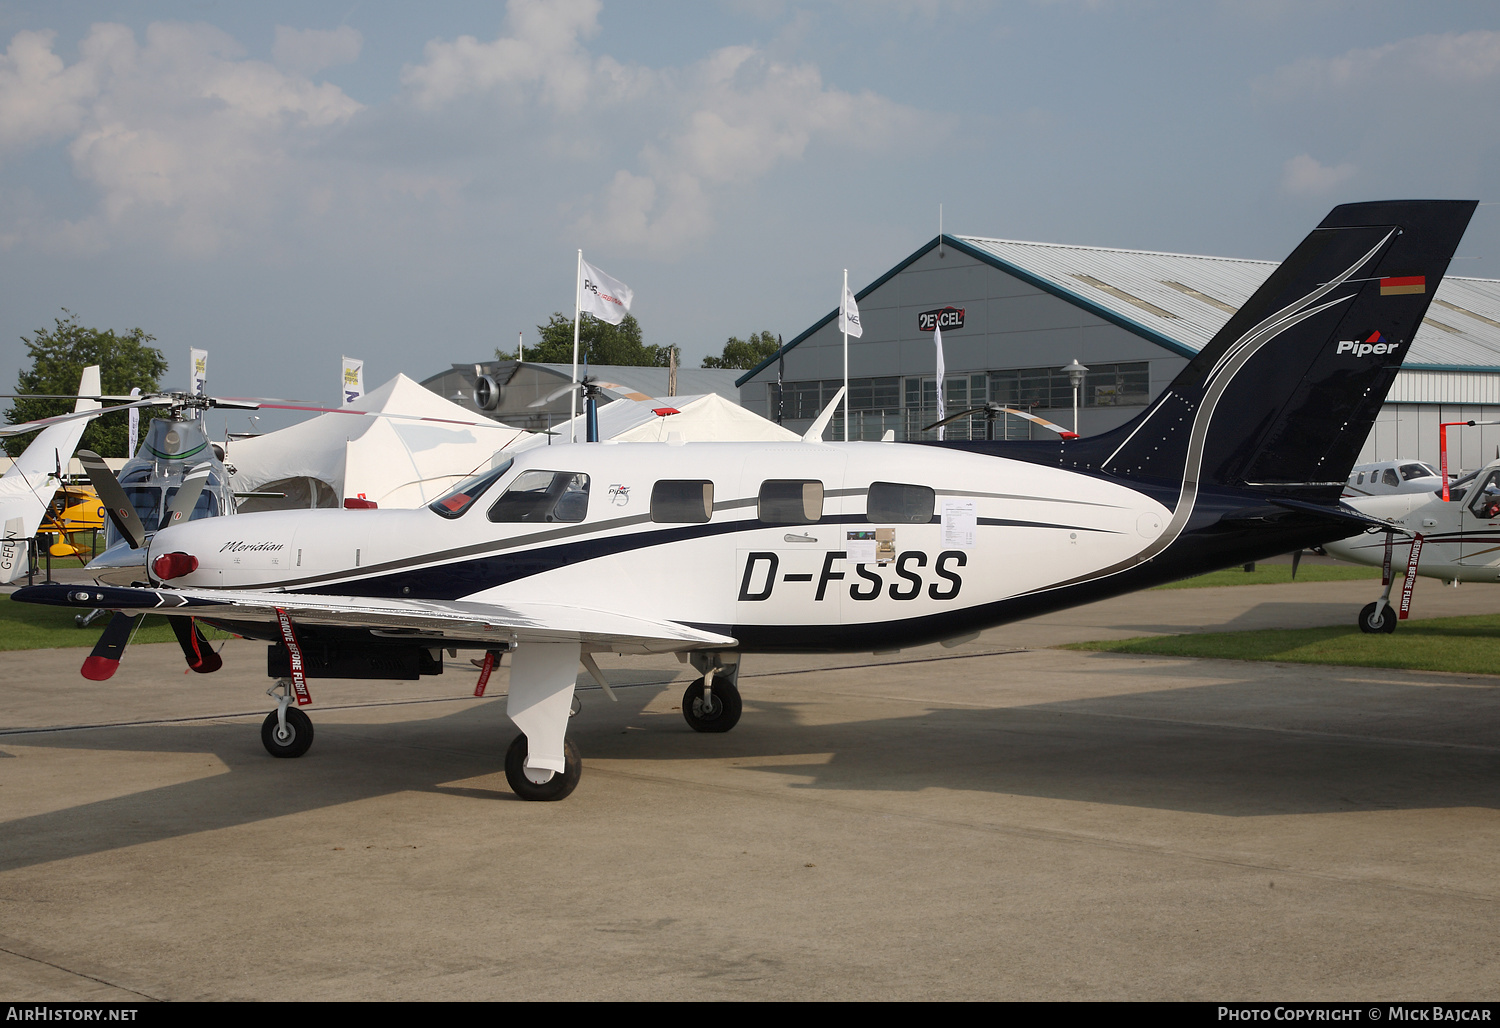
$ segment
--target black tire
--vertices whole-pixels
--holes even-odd
[[[308,716],[294,706],[286,709],[286,726],[289,739],[278,739],[280,725],[277,712],[271,712],[263,723],[261,733],[263,745],[271,756],[281,758],[295,758],[304,755],[312,744],[314,735],[313,724]]]
[[[1396,630],[1398,618],[1395,609],[1389,604],[1384,604],[1379,617],[1376,616],[1377,608],[1383,606],[1377,602],[1372,602],[1362,609],[1359,616],[1359,626],[1362,632],[1369,634],[1387,634],[1392,633]]]
[[[682,702],[682,713],[689,726],[698,732],[711,733],[729,732],[738,722],[742,713],[742,700],[738,689],[730,682],[716,679],[710,693],[709,706],[705,710],[704,697],[704,678],[699,678],[688,687],[684,694]]]
[[[514,739],[507,750],[504,763],[506,778],[512,790],[519,798],[530,801],[555,801],[564,799],[574,791],[581,777],[581,757],[571,740],[564,740],[565,771],[554,773],[549,781],[540,784],[532,781],[526,776],[524,763],[529,753],[528,739],[523,732]]]

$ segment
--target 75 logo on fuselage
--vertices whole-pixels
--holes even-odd
[[[857,601],[872,601],[884,594],[895,600],[914,600],[925,592],[933,600],[949,600],[957,597],[962,587],[962,579],[955,569],[967,566],[967,552],[957,549],[942,551],[930,565],[931,580],[928,579],[929,559],[925,552],[914,550],[901,552],[889,565],[864,563],[852,565],[856,579],[847,586],[850,598]],[[830,587],[849,578],[846,570],[836,570],[835,565],[847,566],[847,551],[830,551],[825,554],[820,573],[780,573],[780,559],[777,553],[769,551],[753,551],[747,554],[738,601],[762,601],[770,599],[779,583],[811,585],[816,577],[813,602],[824,601],[830,594]],[[885,572],[888,566],[891,574],[888,580]]]

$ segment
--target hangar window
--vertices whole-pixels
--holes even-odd
[[[657,481],[653,487],[651,499],[651,521],[658,523],[705,523],[710,521],[713,508],[714,484],[710,481]]]
[[[539,470],[523,472],[516,478],[488,511],[488,521],[499,523],[582,522],[587,514],[589,479],[587,474]]]
[[[993,372],[990,376],[990,399],[1007,406],[1027,408],[1066,409],[1072,406],[1072,386],[1066,373],[1057,368],[1028,368]],[[1137,362],[1090,365],[1079,395],[1080,407],[1139,406],[1149,401],[1149,362]]]
[[[823,484],[819,481],[783,480],[767,480],[761,484],[758,500],[758,519],[767,524],[809,524],[817,522],[821,518],[823,498]]]
[[[513,465],[513,460],[506,459],[499,467],[481,472],[464,480],[443,496],[430,505],[430,509],[442,516],[451,519],[459,517],[473,505],[493,483],[499,479]]]
[[[866,520],[872,523],[889,524],[926,524],[931,520],[935,507],[935,491],[927,486],[880,482],[873,482],[868,491]]]

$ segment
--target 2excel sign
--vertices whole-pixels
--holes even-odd
[[[921,312],[918,316],[918,329],[923,332],[933,332],[936,328],[945,331],[960,329],[964,326],[965,309],[947,306],[942,308]]]

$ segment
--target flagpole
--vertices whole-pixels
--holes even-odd
[[[847,317],[839,318],[843,324],[843,377],[844,393],[843,397],[844,417],[844,442],[849,441],[849,372],[848,349]],[[843,271],[843,291],[840,297],[840,311],[844,313],[848,287],[847,269]]]
[[[578,262],[575,286],[575,306],[572,375],[572,382],[575,388],[570,391],[570,442],[576,442],[576,428],[578,392],[576,388],[578,376],[579,329],[581,317],[582,261],[581,247],[578,251]]]

